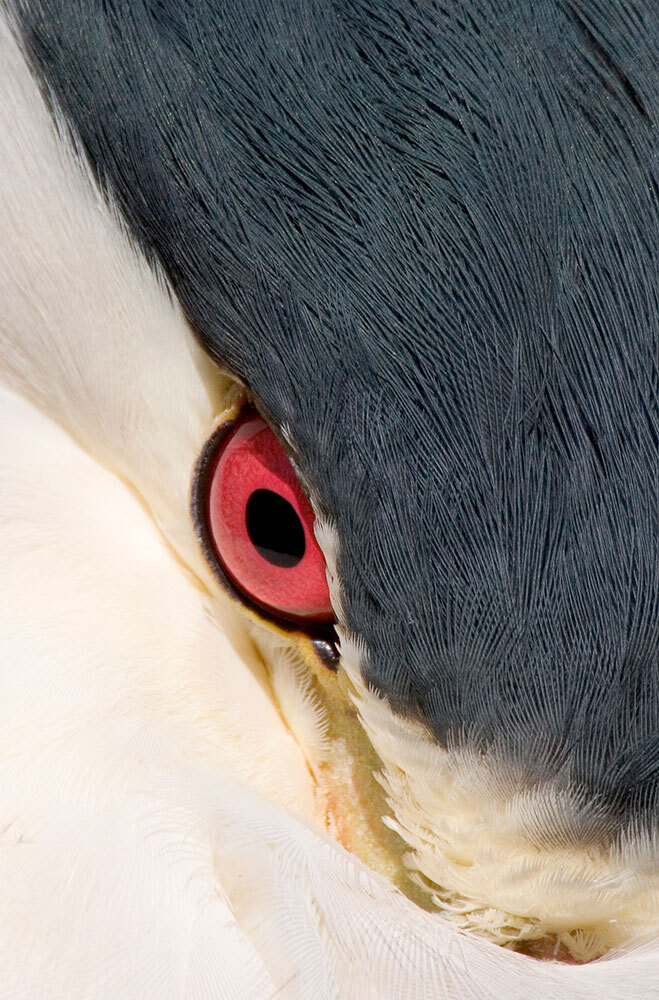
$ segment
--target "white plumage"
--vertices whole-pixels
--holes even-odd
[[[224,412],[240,403],[242,389],[213,368],[196,344],[166,286],[140,258],[73,151],[64,128],[59,136],[5,22],[0,28],[0,796],[0,996],[17,1000],[228,998],[499,1000],[659,997],[659,949],[656,945],[581,967],[535,961],[459,933],[440,917],[425,913],[312,825],[319,811],[308,761],[278,711],[265,670],[245,627],[213,581],[197,546],[189,513],[190,479],[199,451]]]

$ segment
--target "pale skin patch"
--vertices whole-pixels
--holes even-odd
[[[409,881],[404,859],[408,847],[397,833],[382,822],[388,808],[383,789],[377,779],[382,764],[366,735],[350,695],[350,683],[345,672],[328,670],[323,664],[306,636],[281,632],[275,626],[262,624],[253,614],[250,630],[271,682],[274,697],[284,721],[297,740],[304,753],[316,787],[316,814],[307,817],[372,868],[389,879],[422,905],[428,906],[427,894]]]

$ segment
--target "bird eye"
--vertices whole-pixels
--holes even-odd
[[[225,436],[212,460],[207,497],[208,524],[215,553],[229,579],[253,602],[273,613],[289,619],[302,619],[306,622],[329,622],[333,617],[326,577],[325,561],[313,533],[314,515],[285,451],[268,425],[257,414],[249,413]]]

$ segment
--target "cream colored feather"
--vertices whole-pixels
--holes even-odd
[[[0,27],[0,760],[0,996],[15,1000],[105,998],[116,1000],[321,998],[531,1000],[659,998],[659,946],[580,967],[538,962],[465,935],[414,905],[312,825],[317,809],[305,756],[276,709],[264,668],[229,602],[217,590],[197,547],[189,514],[190,478],[202,444],[242,390],[212,367],[198,348],[163,280],[150,270],[95,187],[64,129],[58,134],[5,22]]]

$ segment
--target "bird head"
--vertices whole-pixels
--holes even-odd
[[[659,800],[659,543],[657,378],[656,187],[652,187],[658,88],[652,41],[628,12],[609,4],[587,17],[580,5],[393,4],[135,4],[128,12],[40,0],[20,8],[19,35],[62,128],[71,127],[94,177],[86,174],[87,249],[112,225],[103,290],[74,318],[65,302],[67,392],[32,374],[62,349],[43,342],[19,375],[89,449],[136,492],[231,641],[236,664],[255,678],[272,706],[272,747],[291,737],[289,775],[262,731],[246,772],[269,796],[320,826],[419,903],[458,925],[515,948],[583,960],[656,934],[659,924],[656,823]],[[197,695],[193,713],[212,757],[212,710]],[[224,733],[259,728],[243,702]],[[123,299],[109,277],[119,257]]]

